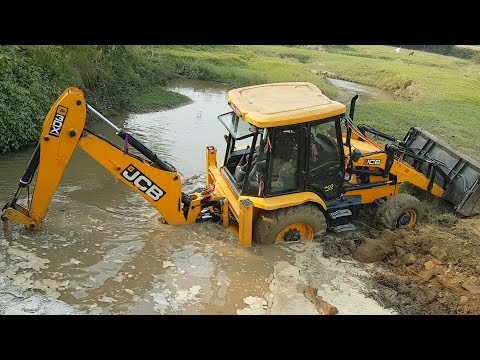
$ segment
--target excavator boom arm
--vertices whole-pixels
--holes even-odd
[[[114,125],[86,103],[83,92],[76,88],[68,88],[60,96],[49,111],[43,125],[39,142],[23,176],[19,182],[19,186],[12,200],[3,207],[2,218],[6,229],[8,220],[17,220],[32,229],[40,228],[54,193],[58,186],[75,148],[77,145],[124,183],[143,196],[160,212],[167,223],[174,225],[186,224],[189,207],[184,209],[185,197],[182,193],[180,175],[172,166],[162,161],[151,151],[132,136]],[[84,129],[87,108],[105,120],[116,130],[118,135],[144,155],[147,159],[132,155],[99,136],[88,130]],[[21,190],[30,184],[37,168],[38,172],[30,207],[27,209],[17,204]],[[191,222],[194,216],[188,216]]]
[[[85,130],[79,140],[78,145],[87,153],[115,176],[135,191],[144,197],[160,212],[167,223],[174,225],[187,224],[182,208],[182,196],[180,176],[177,172],[170,172],[154,167],[150,165],[142,159],[127,154],[119,148],[89,131]]]

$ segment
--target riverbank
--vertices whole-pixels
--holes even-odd
[[[480,130],[480,65],[468,60],[417,51],[411,55],[404,49],[397,54],[391,46],[185,46],[116,46],[0,46],[0,152],[16,151],[36,143],[43,119],[53,100],[68,86],[76,86],[83,89],[89,102],[106,114],[122,111],[138,112],[178,106],[188,100],[184,97],[163,89],[168,80],[180,77],[216,81],[232,87],[238,87],[270,82],[297,81],[308,81],[318,85],[327,96],[337,100],[339,94],[338,89],[328,81],[327,77],[354,82],[382,89],[392,94],[393,98],[367,102],[361,95],[358,102],[356,119],[402,138],[411,126],[421,126],[476,159],[480,159],[476,135]]]
[[[78,87],[84,91],[86,100],[101,112],[108,114],[125,111],[134,112],[156,108],[162,109],[181,105],[189,101],[185,96],[168,91],[162,88],[166,81],[176,76],[173,70],[156,64],[147,62],[128,47],[116,45],[108,46],[35,46],[0,46],[0,153],[14,152],[36,144],[45,115],[57,97],[68,87]]]
[[[356,121],[366,123],[402,139],[411,126],[419,126],[433,133],[460,150],[480,161],[480,152],[476,135],[480,130],[480,65],[468,60],[418,51],[411,55],[404,48],[397,54],[392,46],[350,46],[335,46],[189,46],[151,46],[133,47],[132,51],[140,55],[149,63],[163,63],[169,68],[175,68],[174,72],[188,77],[221,82],[233,87],[245,86],[269,82],[294,81],[309,81],[319,86],[326,95],[335,100],[339,96],[337,88],[328,82],[326,77],[349,81],[382,89],[391,93],[395,99],[378,101],[367,101],[361,96],[357,103]]]

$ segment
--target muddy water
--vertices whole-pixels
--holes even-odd
[[[395,100],[395,96],[391,93],[382,89],[365,85],[338,79],[328,78],[326,79],[338,88],[339,92],[338,96],[336,100],[346,104],[350,102],[351,98],[357,94],[359,95],[359,99],[363,100],[372,101],[390,101]]]
[[[193,102],[173,110],[131,115],[126,118],[124,126],[134,134],[139,134],[139,139],[149,145],[151,149],[178,168],[182,175],[188,177],[205,172],[205,147],[213,144],[218,150],[217,158],[222,159],[224,154],[225,142],[223,136],[227,132],[222,124],[217,120],[217,116],[231,110],[226,103],[226,93],[228,89],[224,85],[196,80],[178,80],[171,85],[170,89],[188,96]]]
[[[177,227],[161,224],[158,213],[143,199],[114,178],[79,149],[74,154],[47,213],[44,229],[37,233],[28,232],[18,225],[12,223],[9,231],[0,234],[0,275],[11,279],[15,285],[25,290],[33,290],[64,301],[82,311],[93,314],[267,314],[314,314],[318,313],[302,294],[305,284],[316,285],[327,300],[334,302],[338,299],[340,313],[389,313],[372,300],[362,295],[364,285],[355,276],[369,274],[353,265],[322,258],[320,243],[248,248],[239,248],[237,238],[216,224],[208,223]],[[185,177],[205,172],[205,145],[215,145],[219,150],[224,148],[223,131],[215,116],[227,111],[225,87],[217,84],[184,80],[172,84],[171,88],[190,97],[191,104],[172,110],[116,117],[110,119],[136,136],[159,155],[179,168]],[[31,155],[31,150],[0,157],[0,197],[5,203],[11,195]],[[116,141],[108,128],[94,120],[89,127]],[[354,304],[347,299],[356,299]]]

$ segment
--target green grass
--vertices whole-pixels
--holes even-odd
[[[134,95],[131,100],[132,104],[131,111],[137,112],[145,112],[152,111],[158,109],[165,109],[172,108],[183,105],[191,101],[187,96],[171,91],[158,87],[152,87],[144,90],[142,93]]]
[[[0,152],[16,151],[36,143],[46,114],[52,104],[65,88],[72,86],[79,87],[85,92],[86,100],[99,110],[107,114],[120,111],[136,111],[142,108],[149,109],[156,107],[171,107],[186,102],[185,96],[166,91],[160,88],[167,80],[175,76],[173,69],[166,66],[156,67],[137,56],[127,46],[0,46]]]
[[[327,82],[322,72],[334,73],[337,78],[385,89],[395,95],[395,100],[376,102],[359,100],[357,104],[356,122],[364,122],[401,139],[411,126],[419,126],[435,134],[455,147],[476,159],[480,159],[480,147],[476,136],[480,131],[480,66],[471,61],[452,57],[417,51],[410,57],[406,49],[396,54],[390,46],[342,46],[315,48],[275,46],[161,46],[135,47],[131,50],[152,62],[163,63],[175,68],[175,72],[188,77],[217,81],[236,87],[269,82],[294,81],[309,81],[319,86],[326,95],[334,99],[338,94],[337,89]]]
[[[317,84],[331,94],[336,94],[336,90],[324,78],[314,74],[308,69],[298,64],[304,64],[309,55],[297,54],[294,48],[289,53],[289,48],[280,56],[262,56],[256,53],[254,47],[234,46],[221,46],[217,47],[207,46],[143,46],[141,47],[131,47],[132,51],[147,61],[153,64],[161,64],[175,68],[176,73],[187,77],[220,82],[236,87],[272,82],[289,81],[309,81]]]
[[[326,80],[322,73],[333,73],[334,77],[384,89],[395,95],[395,100],[376,102],[358,100],[355,121],[365,123],[401,138],[411,126],[419,126],[435,134],[463,152],[480,161],[480,148],[476,135],[480,133],[480,66],[473,61],[418,51],[411,57],[404,48],[398,55],[391,46],[329,45],[311,47],[295,46],[184,46],[56,46],[0,47],[0,152],[15,150],[34,143],[45,114],[51,104],[66,86],[79,86],[85,91],[87,100],[103,111],[136,111],[175,106],[185,101],[185,98],[160,90],[167,80],[180,76],[220,82],[233,87],[238,87],[270,82],[307,81],[318,85],[327,96],[335,100],[339,94],[338,90]]]

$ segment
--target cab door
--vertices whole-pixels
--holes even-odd
[[[271,151],[269,151],[268,169],[268,175],[266,193],[267,197],[299,192],[303,190],[303,181],[302,177],[305,173],[303,167],[303,156],[302,135],[303,131],[302,126],[298,125],[275,128],[271,130],[272,137],[271,144]]]
[[[310,123],[303,131],[306,131],[305,162],[305,191],[311,191],[317,193],[320,197],[326,201],[337,198],[341,195],[343,181],[345,174],[345,168],[343,162],[343,150],[341,134],[340,121],[338,117],[326,121],[324,120]]]

